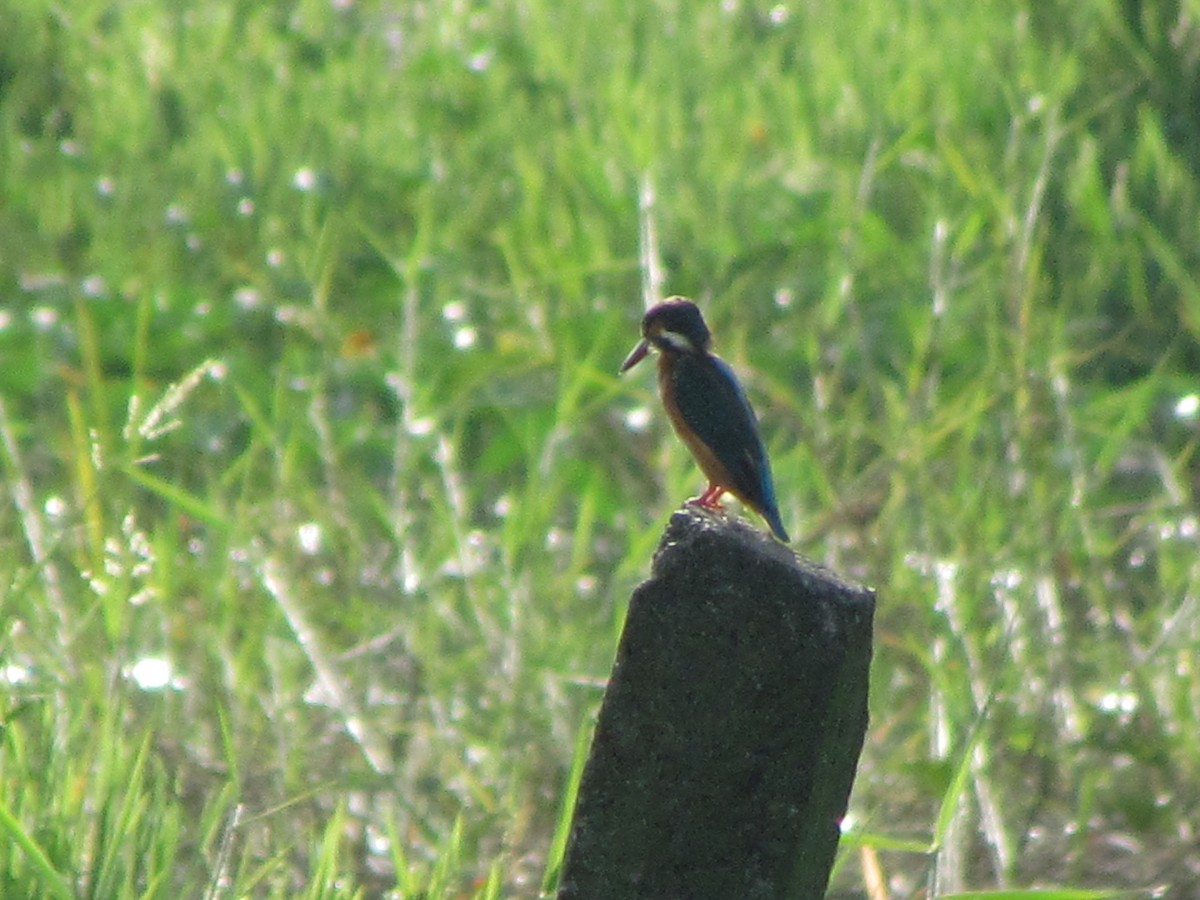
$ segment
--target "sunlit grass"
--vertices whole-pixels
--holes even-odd
[[[720,352],[742,372],[765,426],[786,521],[803,552],[880,589],[871,724],[833,890],[837,897],[971,896],[986,888],[1014,897],[1188,896],[1195,891],[1200,695],[1195,515],[1198,153],[1185,95],[1198,35],[1192,14],[1130,4],[993,6],[496,4],[296,2],[266,6],[80,3],[0,11],[0,480],[0,896],[528,897],[553,884],[581,743],[601,695],[630,589],[645,575],[666,516],[701,480],[659,415],[651,378],[614,376],[635,334],[649,268],[705,306]]]

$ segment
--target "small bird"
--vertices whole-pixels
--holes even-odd
[[[676,295],[647,310],[641,323],[642,339],[623,362],[618,373],[624,373],[646,357],[652,348],[659,351],[658,376],[661,398],[673,428],[690,451],[709,481],[708,489],[692,502],[705,508],[720,509],[719,497],[728,491],[765,519],[775,536],[786,543],[789,539],[778,512],[771,470],[754,413],[732,369],[723,360],[709,352],[712,336],[696,304]]]

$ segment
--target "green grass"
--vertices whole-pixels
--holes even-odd
[[[1116,897],[1195,895],[1200,746],[1196,378],[1200,362],[1200,132],[1193,117],[1200,8],[1191,2],[975,4],[526,3],[28,3],[0,10],[0,747],[0,897],[530,897],[552,882],[576,751],[599,701],[630,590],[644,574],[668,512],[702,482],[657,410],[651,378],[613,374],[635,337],[645,284],[702,302],[722,353],[743,373],[769,438],[785,521],[805,553],[880,589],[871,724],[831,897],[865,897],[878,876],[894,896]]]

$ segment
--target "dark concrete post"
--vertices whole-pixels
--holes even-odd
[[[635,590],[582,778],[559,883],[558,900],[719,898],[817,900],[824,895],[865,732],[874,594],[803,561],[787,548],[748,525],[687,506],[673,516],[654,560],[652,578]]]

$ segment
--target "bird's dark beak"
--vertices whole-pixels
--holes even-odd
[[[631,368],[647,356],[651,346],[648,340],[643,339],[630,353],[619,368],[618,374],[622,374]]]

